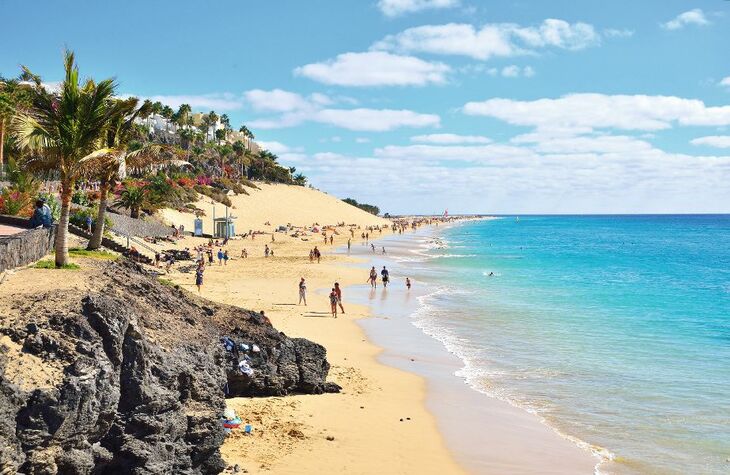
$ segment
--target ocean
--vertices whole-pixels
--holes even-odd
[[[566,437],[590,445],[611,460],[599,466],[600,473],[635,474],[730,474],[730,215],[662,216],[544,216],[504,217],[420,230],[408,238],[414,251],[395,255],[395,276],[407,275],[428,292],[418,296],[418,307],[408,316],[411,323],[436,339],[461,360],[463,367],[456,372],[471,388],[533,412]],[[386,247],[397,240],[387,238]]]

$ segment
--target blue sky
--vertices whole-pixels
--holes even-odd
[[[191,2],[187,1],[68,2],[0,0],[4,18],[0,39],[0,73],[12,77],[24,63],[50,83],[59,80],[63,47],[75,50],[83,75],[118,78],[120,93],[152,98],[174,106],[188,101],[195,109],[229,114],[235,126],[246,123],[283,162],[305,172],[315,186],[341,197],[350,196],[393,212],[556,213],[730,212],[730,2],[721,0],[687,1],[632,1],[320,0]]]

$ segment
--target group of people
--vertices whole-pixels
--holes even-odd
[[[338,308],[343,315],[345,312],[342,302],[342,291],[338,282],[335,282],[329,295],[331,313],[334,318],[337,318]],[[299,298],[298,305],[304,304],[304,306],[307,306],[306,292],[307,292],[306,282],[304,276],[300,280],[298,288],[299,294]]]
[[[321,253],[317,246],[315,246],[309,253],[309,258],[310,262],[313,262],[316,258],[316,260],[319,264],[321,260]]]

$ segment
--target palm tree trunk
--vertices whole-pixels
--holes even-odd
[[[61,187],[61,207],[59,223],[56,230],[55,251],[55,263],[56,267],[61,267],[68,264],[68,242],[67,242],[71,200],[72,196],[73,187],[72,183],[62,182]]]
[[[87,246],[87,250],[95,250],[100,248],[101,246],[104,230],[109,188],[110,188],[110,183],[106,180],[102,180],[100,188],[100,197],[98,213],[92,236]]]
[[[0,179],[4,178],[4,151],[5,129],[5,117],[0,120]]]

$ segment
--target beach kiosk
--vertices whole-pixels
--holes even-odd
[[[223,238],[235,236],[235,229],[233,219],[232,217],[223,217],[214,219],[214,238]]]

